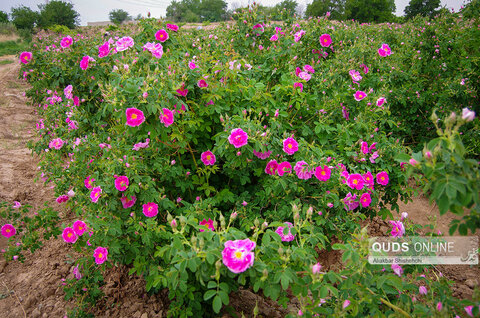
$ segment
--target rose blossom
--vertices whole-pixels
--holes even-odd
[[[268,162],[265,169],[265,173],[269,174],[270,175],[275,175],[277,172],[278,164],[276,160],[272,160]]]
[[[136,202],[136,197],[134,196],[129,197],[125,196],[122,196],[120,199],[122,203],[123,208],[126,209],[127,209],[133,206]]]
[[[287,173],[291,173],[292,169],[292,165],[288,162],[286,161],[281,163],[279,163],[277,168],[277,172],[279,176],[282,176]]]
[[[166,30],[162,29],[161,29],[156,32],[155,37],[158,41],[163,42],[164,42],[169,39],[169,35]]]
[[[235,148],[239,148],[247,144],[248,142],[248,136],[246,132],[245,132],[240,128],[236,128],[231,131],[230,137],[229,135],[228,140],[230,144],[234,145]]]
[[[167,127],[174,123],[174,116],[172,111],[166,108],[163,108],[162,111],[162,115],[159,117],[160,121]]]
[[[150,217],[155,217],[158,213],[158,206],[157,204],[153,202],[150,202],[146,204],[143,204],[143,212],[145,216]]]
[[[403,223],[400,221],[390,221],[390,223],[393,227],[391,233],[392,236],[395,237],[402,237],[405,233],[405,229]]]
[[[108,250],[106,248],[102,247],[97,247],[95,250],[93,255],[95,259],[96,264],[100,264],[104,263],[107,259],[108,254]]]
[[[322,34],[319,39],[320,43],[322,47],[329,47],[331,45],[332,41],[331,36],[328,34]]]
[[[6,224],[2,226],[0,231],[1,235],[7,238],[9,238],[15,235],[16,234],[16,230],[14,226],[11,224]]]
[[[316,167],[315,172],[315,176],[318,180],[322,181],[326,181],[330,179],[331,175],[331,170],[326,164],[323,168],[320,166]]]
[[[74,229],[70,227],[67,227],[63,230],[62,237],[66,243],[75,243],[77,240],[77,236],[75,233]]]
[[[199,226],[200,225],[206,226],[209,230],[214,231],[215,231],[214,225],[213,224],[213,220],[209,218],[207,222],[206,218],[199,222]],[[199,229],[200,232],[204,232],[204,229]]]
[[[297,150],[298,152],[298,142],[293,138],[289,137],[283,141],[283,150],[289,155],[293,155]]]
[[[204,152],[201,154],[201,161],[206,165],[214,165],[216,161],[216,158],[212,151],[211,153],[209,150]]]
[[[114,184],[115,184],[115,188],[119,191],[124,191],[128,188],[129,184],[129,180],[127,176],[120,176],[116,178]]]
[[[284,233],[284,228],[286,227],[278,227],[275,231],[281,238],[282,241],[287,242],[293,241],[295,239],[295,235],[292,234],[290,229],[293,227],[293,224],[289,222],[284,222],[284,223],[288,229],[288,231],[286,235]]]
[[[224,245],[224,249],[222,252],[222,259],[223,263],[228,269],[234,273],[240,273],[245,271],[253,265],[255,256],[252,250],[256,247],[256,243],[247,238],[243,240],[227,241]]]
[[[386,186],[389,182],[389,176],[387,172],[383,171],[381,172],[379,172],[376,176],[376,180],[378,184]]]
[[[135,127],[140,125],[144,122],[145,118],[145,117],[142,111],[138,109],[134,108],[127,108],[126,111],[126,125],[133,127]]]

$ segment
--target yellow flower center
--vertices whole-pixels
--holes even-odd
[[[137,119],[137,115],[136,114],[132,114],[131,117],[131,119]]]
[[[353,185],[354,183],[356,185],[358,182],[355,178],[353,181]]]
[[[149,208],[148,206],[148,208],[149,213],[152,209],[151,205]]]
[[[211,156],[209,155],[207,155],[206,158],[207,160],[211,160]]]
[[[326,175],[326,173],[327,172],[323,171],[322,170],[321,175]]]
[[[242,255],[243,253],[239,251],[236,251],[234,254],[237,259],[241,259],[242,257]]]
[[[67,237],[71,238],[69,237],[72,237],[72,233],[68,233],[67,236]]]
[[[292,148],[292,144],[288,144],[287,147],[291,149]]]
[[[101,253],[99,253],[98,256],[98,258],[103,258],[103,254]]]
[[[384,181],[386,179],[383,177],[381,177],[381,180]]]
[[[7,228],[6,231],[8,233],[10,233],[11,230]]]

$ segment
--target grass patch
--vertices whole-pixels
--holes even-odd
[[[16,34],[16,29],[13,23],[9,22],[7,23],[4,22],[0,23],[0,34],[3,35],[12,35]]]
[[[17,89],[22,89],[22,85],[14,81],[8,81],[6,86],[8,87],[6,88]]]
[[[9,55],[15,55],[22,51],[26,50],[28,48],[28,44],[25,43],[20,40],[16,40],[18,41],[10,41],[0,42],[0,56]]]
[[[13,61],[11,60],[6,59],[4,60],[0,60],[0,65],[4,65],[13,63]]]

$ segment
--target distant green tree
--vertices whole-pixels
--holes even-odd
[[[272,8],[272,19],[277,20],[284,20],[289,17],[293,17],[293,16],[296,12],[296,11],[298,4],[295,0],[283,0],[283,1],[279,3]]]
[[[11,14],[10,14],[12,22],[18,30],[27,30],[32,31],[38,21],[39,17],[38,13],[25,6],[19,6],[19,7],[11,9]]]
[[[393,21],[394,19],[395,4],[394,0],[346,0],[345,7],[345,19],[353,19],[357,21],[362,23],[375,22],[380,23],[384,22]]]
[[[201,18],[196,14],[192,11],[187,9],[185,13],[184,12],[183,20],[180,21],[183,22],[187,22],[196,23],[201,22]]]
[[[295,0],[283,0],[283,1],[279,3],[275,6],[277,10],[281,11],[281,10],[285,9],[293,15],[296,11],[298,4]]]
[[[56,25],[63,25],[71,29],[75,28],[79,23],[79,13],[74,10],[73,4],[62,1],[57,0],[53,0],[45,4],[38,5],[40,12],[40,17],[38,22],[38,26],[45,29],[51,26]]]
[[[437,13],[440,6],[441,0],[410,0],[409,4],[408,4],[404,10],[405,15],[408,20],[418,15],[426,17],[426,16],[433,17]]]
[[[0,23],[7,23],[9,21],[8,18],[8,14],[6,12],[2,11],[0,11]]]
[[[337,20],[344,20],[345,4],[345,0],[315,0],[310,4],[308,5],[306,11],[305,16],[309,17],[325,16],[327,12],[330,12],[330,19]]]
[[[224,20],[226,14],[227,4],[224,0],[202,0],[198,9],[200,9],[195,13],[200,16],[202,21],[206,21],[215,22]]]
[[[166,9],[166,18],[176,22],[182,22],[182,19],[184,15],[184,8],[182,3],[174,0],[169,5]]]
[[[128,21],[132,19],[131,18],[127,11],[126,11],[122,9],[115,9],[109,12],[109,17],[110,21],[117,25],[118,25],[124,22],[124,21]]]
[[[167,19],[177,22],[198,22],[209,21],[211,22],[225,20],[227,15],[227,3],[223,0],[185,0],[177,1],[173,0],[166,10],[166,15]]]

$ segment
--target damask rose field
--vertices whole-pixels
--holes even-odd
[[[38,182],[52,187],[56,197],[53,208],[36,209],[23,203],[5,202],[0,205],[1,234],[9,240],[9,247],[2,251],[7,262],[23,262],[48,239],[67,247],[73,273],[62,284],[65,299],[74,305],[66,309],[67,317],[93,317],[104,296],[106,276],[125,266],[131,278],[139,276],[145,284],[144,295],[168,294],[161,316],[180,317],[269,316],[254,302],[250,311],[234,308],[237,294],[246,290],[280,308],[283,317],[472,317],[480,315],[480,290],[476,286],[468,297],[460,297],[440,267],[429,265],[375,265],[368,263],[368,237],[374,235],[401,238],[407,236],[477,235],[480,227],[480,126],[477,116],[479,112],[480,20],[463,18],[461,13],[439,15],[433,19],[417,18],[403,24],[360,24],[356,21],[331,21],[328,16],[299,20],[293,16],[281,22],[270,21],[255,5],[235,13],[232,20],[212,28],[194,29],[149,17],[106,33],[86,28],[65,33],[38,33],[29,49],[17,56],[21,78],[27,85],[26,96],[36,117],[35,136],[28,146],[39,159]],[[402,207],[422,193],[439,209],[439,217],[448,213],[454,216],[443,233],[436,227],[416,224]],[[337,255],[336,262],[327,264],[325,255]]]

